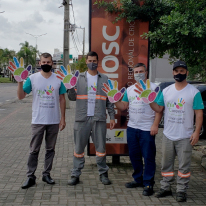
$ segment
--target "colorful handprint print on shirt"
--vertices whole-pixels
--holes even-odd
[[[79,71],[77,70],[74,75],[71,73],[71,69],[69,65],[67,65],[67,71],[63,65],[60,66],[60,67],[62,71],[63,72],[57,71],[57,78],[61,79],[67,89],[71,89],[71,88],[75,87],[76,84],[79,76]]]
[[[184,99],[181,98],[180,101],[178,98],[178,103],[175,103],[174,101],[174,105],[175,105],[177,109],[182,110],[184,103],[185,105]]]
[[[144,103],[148,104],[153,102],[155,99],[160,89],[159,87],[156,87],[154,91],[150,88],[150,83],[149,79],[147,79],[146,84],[145,86],[145,83],[141,80],[139,81],[141,86],[140,86],[137,84],[135,84],[136,89],[133,90],[139,94],[139,98],[141,98],[144,102]]]
[[[24,65],[24,61],[22,57],[20,59],[20,64],[16,57],[13,57],[13,59],[15,63],[15,65],[13,62],[9,61],[9,65],[8,68],[12,73],[13,74],[15,79],[17,82],[21,82],[27,78],[30,70],[32,69],[32,66],[30,65],[29,64],[25,70]]]
[[[48,90],[45,90],[46,94],[50,96],[51,96],[53,91],[54,91],[54,88],[52,87],[50,86],[52,85],[48,86],[47,87]]]
[[[118,87],[118,82],[116,81],[114,81],[114,85],[110,79],[108,79],[108,81],[109,87],[105,82],[103,85],[104,87],[102,89],[107,95],[110,102],[113,103],[118,102],[121,98],[126,90],[126,89],[124,86],[119,92]]]

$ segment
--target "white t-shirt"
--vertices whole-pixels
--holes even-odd
[[[88,99],[87,112],[87,116],[94,116],[95,104],[96,95],[97,85],[97,79],[98,75],[93,76],[91,75],[87,72],[87,80],[88,88],[87,86],[88,92]]]
[[[197,89],[193,86],[189,84],[188,83],[186,87],[179,91],[175,89],[175,84],[172,84],[164,89],[157,103],[161,106],[165,106],[164,126],[164,130],[163,132],[165,136],[169,139],[174,141],[187,138],[190,138],[194,130],[193,123],[194,125],[194,109],[203,109],[204,107],[202,100],[201,95],[198,89]]]
[[[154,121],[155,116],[155,112],[151,109],[150,105],[143,102],[141,98],[140,100],[138,93],[137,93],[134,91],[135,87],[135,85],[131,85],[133,86],[128,87],[126,92],[125,93],[123,98],[122,101],[129,102],[129,120],[127,126],[145,131],[150,131],[151,129],[151,127]],[[157,87],[154,83],[150,82],[151,89],[153,90]]]
[[[60,111],[59,98],[59,94],[63,94],[67,91],[66,90],[61,80],[56,77],[56,74],[52,73],[52,75],[47,79],[42,76],[40,72],[33,74],[27,79],[27,80],[23,86],[23,90],[27,93],[29,93],[32,91],[33,96],[32,109],[32,124],[59,124],[60,120]]]

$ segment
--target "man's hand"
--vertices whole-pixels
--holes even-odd
[[[65,127],[66,125],[65,119],[61,119],[59,124],[59,128],[61,132]]]
[[[153,136],[157,134],[158,134],[158,126],[157,126],[153,124],[151,127],[150,134],[152,136]]]
[[[115,120],[110,120],[110,129],[111,131],[114,127],[116,123],[115,124]]]
[[[191,135],[190,140],[190,142],[193,147],[198,141],[199,139],[199,132],[195,132]]]

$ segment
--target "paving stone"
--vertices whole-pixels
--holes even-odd
[[[112,157],[107,157],[107,162],[110,168],[109,173],[109,177],[112,181],[112,185],[104,185],[100,182],[95,157],[85,156],[85,167],[80,178],[80,184],[74,186],[70,186],[66,183],[70,177],[70,171],[73,165],[73,151],[74,146],[73,131],[75,103],[70,101],[71,108],[66,110],[66,119],[67,125],[65,129],[59,133],[56,146],[56,153],[54,159],[53,168],[50,175],[55,179],[56,185],[49,185],[41,181],[44,165],[45,145],[43,144],[40,151],[38,167],[36,173],[37,178],[35,186],[25,190],[21,190],[21,186],[26,179],[27,164],[27,160],[29,152],[29,146],[31,135],[31,107],[32,97],[30,96],[21,101],[16,100],[12,103],[0,106],[4,110],[0,110],[0,180],[0,206],[15,206],[20,205],[29,206],[50,206],[54,205],[63,206],[79,206],[83,205],[94,206],[121,206],[125,205],[134,206],[147,206],[170,205],[174,206],[185,205],[206,205],[206,172],[197,158],[192,158],[191,171],[191,178],[188,191],[188,201],[185,203],[177,203],[175,199],[176,192],[176,185],[171,186],[175,196],[157,199],[154,196],[146,197],[142,195],[143,188],[125,188],[125,183],[131,181],[133,170],[128,156],[120,157],[120,164],[116,165],[112,164]],[[159,133],[156,137],[157,152],[156,159],[156,170],[154,190],[157,192],[160,188],[161,172],[161,149],[162,129],[159,129]],[[175,162],[175,174],[177,174],[178,164],[177,159]]]

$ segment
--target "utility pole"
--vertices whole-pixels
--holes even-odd
[[[64,38],[63,47],[63,65],[66,67],[69,62],[69,29],[70,25],[69,12],[70,0],[63,0],[64,10],[64,36],[63,40]]]
[[[64,7],[64,30],[63,47],[63,65],[64,65],[66,69],[69,62],[69,31],[70,23],[69,14],[70,0],[63,0],[63,3],[62,3]],[[70,108],[69,103],[69,101],[67,97],[66,100],[66,108],[68,109]]]
[[[83,56],[84,58],[85,48],[85,28],[83,28]]]

